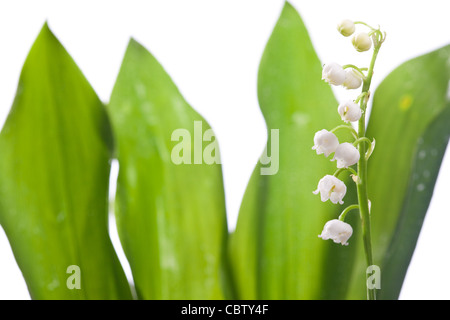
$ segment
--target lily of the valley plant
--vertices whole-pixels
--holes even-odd
[[[336,160],[337,168],[333,175],[327,175],[320,180],[315,194],[319,193],[323,202],[329,200],[335,204],[342,204],[347,189],[344,183],[338,177],[342,172],[347,171],[352,175],[352,179],[356,183],[358,203],[349,205],[343,210],[338,219],[334,219],[326,223],[322,233],[319,237],[325,240],[331,239],[336,243],[346,245],[353,232],[351,225],[345,222],[345,217],[348,212],[355,209],[359,210],[362,226],[363,239],[367,265],[373,265],[370,225],[370,202],[367,191],[367,163],[375,145],[375,138],[371,141],[366,135],[365,116],[370,93],[370,87],[375,63],[378,53],[386,35],[378,28],[374,28],[361,21],[354,22],[349,20],[344,20],[338,26],[338,30],[343,36],[348,37],[355,33],[355,25],[361,25],[370,30],[353,35],[352,44],[358,52],[368,51],[373,47],[372,59],[368,68],[361,68],[351,64],[342,66],[334,62],[323,65],[322,79],[332,85],[344,87],[348,89],[357,89],[362,86],[362,92],[352,101],[346,101],[338,105],[338,112],[341,118],[346,124],[338,126],[330,131],[324,129],[317,132],[314,137],[314,150],[319,154],[323,154],[327,157],[334,152],[334,156],[331,161]],[[338,130],[349,130],[352,134],[354,141],[340,143],[334,132]],[[375,289],[367,289],[367,299],[375,300]],[[357,131],[352,127],[351,122],[358,122]],[[352,166],[356,165],[356,171]]]

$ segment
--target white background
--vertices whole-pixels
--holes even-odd
[[[45,21],[70,53],[103,101],[108,102],[130,35],[135,38],[154,54],[171,76],[188,102],[207,119],[212,126],[220,143],[230,228],[234,228],[240,203],[251,172],[264,147],[266,136],[265,124],[259,110],[256,94],[256,80],[259,61],[265,45],[283,6],[283,0],[217,0],[87,1],[0,1],[0,124],[3,124],[13,100],[22,65],[31,46]],[[402,62],[450,43],[449,2],[445,0],[411,1],[358,0],[350,1],[291,1],[299,11],[310,33],[314,45],[322,61],[367,65],[371,53],[358,54],[354,51],[349,40],[339,35],[335,28],[337,22],[345,18],[364,21],[375,26],[379,24],[389,35],[380,53],[373,81],[375,87],[391,71]],[[405,299],[450,299],[450,280],[446,273],[450,260],[446,244],[450,217],[446,203],[450,186],[450,155],[446,153],[434,194],[400,298]],[[6,238],[0,227],[0,299],[30,299],[25,284],[12,255]],[[343,89],[334,89],[340,101],[350,94]],[[123,262],[123,256],[112,226],[112,237]],[[126,273],[131,276],[125,261]],[[118,169],[115,165],[113,178]]]

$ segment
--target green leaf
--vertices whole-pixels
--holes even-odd
[[[228,291],[224,258],[226,250],[227,228],[221,165],[213,162],[219,162],[219,150],[213,133],[206,121],[188,105],[170,78],[157,61],[148,51],[135,41],[131,39],[108,106],[114,130],[119,166],[116,201],[116,214],[120,239],[132,270],[138,297],[144,299],[223,299]]]
[[[315,132],[325,128],[329,130],[342,123],[337,112],[338,103],[334,97],[330,86],[321,80],[321,64],[314,50],[303,22],[294,8],[287,1],[267,45],[261,60],[258,79],[258,96],[261,109],[267,123],[269,135],[267,147],[274,163],[279,154],[279,171],[275,174],[269,175],[260,170],[268,165],[258,164],[252,176],[243,199],[236,230],[231,239],[230,252],[233,274],[239,299],[314,299],[342,297],[346,291],[348,281],[347,270],[352,264],[356,239],[351,239],[349,247],[345,247],[317,238],[326,222],[337,217],[345,207],[321,202],[319,196],[312,194],[321,178],[327,174],[333,174],[337,165],[311,149]],[[355,203],[351,197],[346,197],[345,205]],[[348,184],[350,194],[355,192],[353,184]],[[356,215],[347,217],[354,224]]]
[[[107,220],[108,208],[108,190],[111,150],[111,136],[109,124],[103,105],[72,59],[45,24],[30,52],[25,62],[12,108],[0,136],[0,221],[10,242],[16,259],[26,281],[32,299],[131,299],[130,289],[109,237]],[[78,279],[81,289],[69,289],[67,283],[76,285]],[[79,266],[79,273],[70,269],[72,265]]]
[[[372,227],[374,255],[374,263],[381,267],[381,290],[378,298],[394,299],[398,297],[431,198],[440,166],[450,135],[450,106],[448,92],[450,76],[450,45],[440,49],[406,62],[395,70],[380,84],[375,93],[367,134],[377,139],[377,145],[373,154],[369,161],[368,180],[369,197],[372,203]],[[364,297],[364,284],[355,279],[348,296],[353,298]],[[360,250],[356,264],[360,266],[364,259]],[[365,271],[360,267],[356,267],[354,275]],[[380,52],[379,64],[384,57]]]

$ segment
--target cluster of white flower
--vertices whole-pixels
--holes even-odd
[[[324,129],[316,133],[314,139],[314,148],[318,154],[323,154],[327,157],[334,152],[334,157],[331,159],[337,161],[337,168],[347,168],[357,163],[360,157],[359,151],[351,143],[345,142],[340,144],[335,134]],[[323,202],[329,200],[335,204],[343,204],[343,199],[347,190],[345,183],[333,175],[326,175],[319,181],[317,189],[312,193],[319,194]],[[347,241],[352,234],[352,228],[348,223],[335,219],[327,222],[320,236],[323,240],[331,239],[336,243],[340,243],[343,245],[348,245]]]
[[[339,180],[337,176],[344,168],[354,173],[354,181],[357,181],[357,176],[355,171],[349,167],[356,164],[360,159],[360,152],[357,148],[358,143],[362,141],[371,141],[366,138],[357,139],[353,144],[348,142],[339,143],[338,139],[333,132],[339,128],[346,127],[347,129],[352,130],[350,125],[344,125],[336,128],[330,131],[324,129],[317,132],[314,137],[314,145],[312,149],[316,150],[317,154],[323,154],[327,157],[334,152],[334,155],[331,161],[336,160],[336,164],[338,169],[334,175],[326,175],[319,181],[317,189],[312,193],[319,194],[323,202],[329,200],[335,204],[343,204],[343,199],[347,190],[346,186],[343,181]],[[362,71],[368,71],[365,68],[361,69],[353,65],[348,65],[342,66],[334,62],[324,64],[322,74],[322,79],[331,85],[338,86],[342,86],[347,89],[356,89],[360,87],[367,78]],[[343,221],[345,216],[344,212],[339,219],[335,219],[327,222],[320,236],[323,240],[331,239],[336,243],[340,243],[343,245],[348,245],[347,241],[353,233],[352,227]],[[349,100],[339,104],[337,110],[342,120],[346,123],[359,121],[363,113],[360,104],[368,102],[360,99],[367,99],[369,93],[363,92],[354,100]],[[373,30],[369,33],[362,32],[354,35],[352,39],[352,44],[359,53],[370,49],[375,38],[373,36],[375,29],[371,28]],[[343,36],[348,37],[355,33],[355,22],[348,20],[343,20],[338,26],[338,30]],[[343,211],[347,213],[347,209]]]
[[[352,43],[355,48],[358,52],[368,51],[372,47],[372,42],[371,38],[369,34],[365,32],[361,32],[354,35],[352,39]],[[343,36],[347,37],[355,33],[355,24],[352,20],[345,19],[338,24],[337,29]]]
[[[335,62],[331,62],[324,65],[322,73],[322,79],[332,85],[338,86],[342,85],[344,87],[348,89],[357,89],[361,86],[362,82],[362,75],[355,70],[351,68],[344,69],[342,66]]]
[[[347,168],[357,163],[360,156],[359,152],[355,146],[350,143],[346,142],[339,144],[338,139],[334,133],[324,129],[317,132],[314,137],[314,145],[311,149],[316,150],[317,155],[324,154],[327,158],[331,153],[335,153],[331,161],[337,161],[337,168]]]

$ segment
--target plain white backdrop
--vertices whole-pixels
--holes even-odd
[[[264,147],[266,139],[266,128],[258,106],[256,91],[257,71],[262,52],[284,4],[284,0],[176,0],[120,1],[107,0],[49,1],[0,1],[0,125],[5,120],[13,100],[21,69],[30,48],[45,21],[70,53],[103,101],[108,102],[129,38],[133,37],[153,53],[173,79],[188,102],[207,119],[213,128],[220,144],[230,230],[234,228],[240,203],[250,175]],[[370,53],[357,54],[353,49],[349,40],[339,35],[335,28],[337,22],[345,18],[364,21],[373,25],[380,25],[389,34],[378,58],[373,81],[374,88],[390,72],[402,62],[450,43],[450,3],[445,0],[412,1],[360,0],[344,1],[321,0],[309,1],[293,0],[292,3],[300,13],[309,31],[314,45],[322,62],[335,61],[344,64],[368,65]],[[450,213],[446,202],[450,188],[450,154],[446,153],[430,207],[401,294],[400,299],[450,299],[450,280],[446,274],[450,259],[446,247]],[[25,283],[15,262],[5,235],[0,227],[0,299],[29,299]],[[112,238],[129,277],[130,274],[111,221]],[[344,99],[350,94],[343,89],[334,89],[338,100]]]

